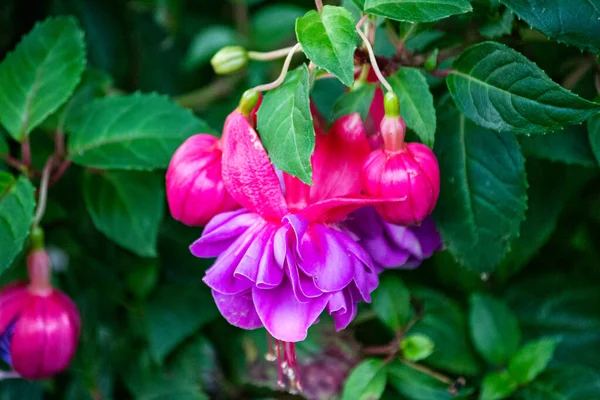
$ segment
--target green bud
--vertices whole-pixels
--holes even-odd
[[[249,89],[244,92],[241,98],[238,108],[241,113],[246,116],[249,116],[257,103],[259,98],[259,93],[253,89]]]
[[[400,105],[399,100],[396,94],[392,91],[389,91],[385,94],[384,101],[385,117],[400,117]]]
[[[424,67],[427,72],[431,72],[435,70],[437,67],[437,61],[439,50],[436,48],[432,53],[426,60],[424,64]]]
[[[42,250],[44,249],[44,233],[42,228],[36,225],[32,229],[30,235],[31,242],[31,246],[33,251]]]
[[[217,74],[224,75],[230,74],[238,71],[244,68],[248,62],[248,56],[247,52],[243,47],[237,46],[226,46],[219,50],[212,58],[210,62],[214,70]]]
[[[422,360],[428,357],[433,353],[435,346],[433,341],[428,337],[424,335],[420,334],[414,334],[405,338],[401,341],[400,346],[403,355],[407,360],[415,362]]]

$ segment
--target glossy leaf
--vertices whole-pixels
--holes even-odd
[[[583,367],[579,365],[566,365],[566,366],[555,368],[550,368],[521,390],[517,394],[516,398],[523,400],[546,400],[550,399],[571,400],[589,400],[597,398],[600,394],[600,373],[596,370]]]
[[[373,301],[372,306],[373,310],[377,315],[391,330],[396,331],[402,328],[408,322],[410,311],[410,293],[400,278],[394,275],[387,274],[382,276],[378,288],[372,294]]]
[[[344,94],[338,98],[333,107],[332,115],[330,119],[332,122],[343,116],[356,112],[360,114],[363,121],[365,121],[369,113],[370,107],[374,97],[375,91],[375,86],[370,84],[364,84],[363,86]]]
[[[467,318],[462,308],[455,302],[437,291],[429,289],[416,289],[411,291],[417,308],[421,310],[422,316],[409,331],[410,334],[421,334],[430,338],[435,346],[435,351],[427,358],[426,362],[436,368],[442,369],[456,374],[475,375],[480,367],[472,348],[468,340]]]
[[[436,114],[433,102],[433,98],[426,80],[422,73],[418,69],[402,67],[396,73],[388,78],[389,82],[400,101],[400,111],[402,116],[405,120],[407,127],[415,131],[423,143],[433,148],[436,128]]]
[[[400,348],[401,348],[403,357],[410,361],[416,362],[425,359],[431,355],[435,349],[435,345],[431,339],[424,335],[419,334],[416,334],[405,337],[400,343]]]
[[[521,339],[521,334],[517,319],[513,313],[505,303],[490,296],[481,294],[474,294],[470,300],[469,326],[474,345],[482,357],[489,363],[496,366],[505,365],[515,353],[519,346]]]
[[[346,86],[351,86],[354,80],[354,53],[357,45],[354,19],[349,11],[341,7],[331,6],[325,6],[320,13],[314,10],[309,11],[306,15],[296,20],[296,35],[306,56],[318,66],[337,76]]]
[[[519,384],[525,384],[534,380],[540,373],[544,371],[551,360],[553,356],[557,343],[556,339],[540,339],[528,343],[519,350],[511,360],[508,367],[508,371],[512,378]]]
[[[500,0],[507,6],[520,18],[549,37],[562,43],[597,52],[600,47],[600,4],[597,0],[571,0],[566,2],[561,0]]]
[[[29,232],[33,217],[35,203],[34,196],[34,189],[31,183],[23,176],[16,178],[12,175],[4,171],[0,171],[0,273],[10,266],[13,260],[21,250]]]
[[[310,160],[315,144],[315,135],[309,103],[309,73],[307,68],[304,66],[294,71],[289,72],[283,84],[276,89],[266,93],[258,113],[258,130],[261,135],[261,140],[267,151],[271,160],[277,168],[299,178],[304,182],[310,184],[312,180],[312,169]]]
[[[485,376],[482,383],[481,394],[480,392],[479,400],[499,400],[508,398],[517,388],[518,386],[517,382],[511,377],[507,371],[503,370],[503,371],[492,372]]]
[[[147,170],[166,168],[173,153],[184,140],[195,133],[210,133],[211,129],[201,120],[196,117],[189,111],[180,107],[166,98],[155,94],[137,94],[127,96],[109,97],[97,100],[84,110],[84,115],[67,128],[71,133],[68,143],[68,150],[72,161],[80,165],[93,168]]]
[[[214,304],[209,291],[192,286],[166,285],[159,288],[156,293],[152,295],[145,311],[147,318],[147,333],[152,356],[160,362],[179,344],[205,324],[217,316],[218,312]]]
[[[367,359],[353,369],[345,384],[343,394],[341,400],[378,400],[384,392],[387,380],[387,372],[385,366],[380,359]]]
[[[153,257],[157,256],[156,247],[159,225],[162,219],[164,206],[164,191],[161,177],[150,173],[116,171],[100,173],[86,173],[83,186],[84,198],[88,211],[96,228],[116,243],[142,257]]]
[[[364,8],[367,13],[373,14],[400,21],[421,22],[431,22],[439,20],[455,14],[460,14],[471,11],[472,8],[468,0],[369,0],[365,0]]]
[[[527,199],[524,160],[515,137],[507,133],[498,133],[479,127],[468,120],[447,101],[438,111],[439,119],[435,151],[442,171],[440,198],[434,214],[440,231],[448,249],[459,262],[474,271],[485,272],[493,270],[501,261],[507,252],[510,244],[518,235],[521,222],[524,219]]]
[[[581,125],[569,126],[564,130],[548,133],[544,135],[526,136],[519,137],[519,141],[523,152],[526,156],[530,155],[535,157],[568,164],[579,165],[587,167],[596,167],[597,163],[592,152],[587,132]]]
[[[600,111],[600,105],[581,98],[552,81],[537,65],[515,50],[495,42],[484,42],[467,48],[454,62],[452,71],[447,79],[447,85],[459,109],[474,122],[483,127],[499,131],[509,131],[525,134],[537,134],[555,130],[569,124],[580,123]]]
[[[83,34],[74,18],[66,17],[54,17],[37,24],[33,30],[23,38],[14,51],[7,56],[0,65],[0,121],[14,139],[21,141],[50,114],[60,107],[69,97],[79,82],[85,66],[85,50]]]

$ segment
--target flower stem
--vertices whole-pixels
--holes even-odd
[[[290,66],[292,58],[295,53],[300,47],[300,43],[298,43],[290,50],[286,58],[281,72],[278,78],[274,81],[268,84],[259,85],[253,89],[258,92],[262,92],[274,89],[280,86],[284,81]]]
[[[321,12],[323,8],[323,1],[321,0],[315,0],[315,4],[318,12],[321,13]]]
[[[28,168],[31,166],[31,153],[29,137],[26,137],[21,143],[21,155],[23,164]]]
[[[356,26],[356,29],[360,29],[368,17],[368,14],[364,14],[358,22]]]
[[[33,222],[33,227],[38,226],[46,210],[47,196],[50,174],[53,168],[55,160],[53,155],[48,159],[43,169],[38,198],[38,203],[37,208]]]
[[[268,52],[264,52],[248,51],[248,58],[253,60],[262,61],[266,61],[275,60],[281,58],[286,57],[295,46],[292,46]],[[300,46],[296,50],[297,53],[302,50]]]
[[[403,358],[400,358],[400,361],[404,364],[418,371],[428,375],[445,384],[450,385],[455,382],[453,380],[445,375],[431,369],[422,365],[412,362]]]
[[[368,39],[365,34],[360,30],[362,29],[357,29],[358,34],[362,39],[367,49],[372,67],[377,77],[381,83],[386,89],[388,91],[394,91],[390,85],[387,81],[383,76],[381,72],[377,63],[373,49]]]

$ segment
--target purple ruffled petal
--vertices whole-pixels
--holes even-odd
[[[234,295],[224,295],[213,290],[212,293],[216,303],[217,307],[225,319],[231,324],[237,327],[250,330],[262,327],[262,323],[257,313],[252,300],[252,295],[250,290]]]
[[[252,290],[252,297],[258,314],[268,332],[276,339],[288,342],[296,342],[306,339],[308,329],[318,318],[325,308],[331,296],[328,293],[304,303],[299,302],[294,294],[290,283],[287,279],[283,279],[282,283],[277,287],[269,290],[254,288]]]
[[[327,310],[334,320],[334,323],[337,331],[345,329],[355,317],[357,310],[356,304],[353,300],[349,290],[343,290],[345,291],[340,291],[333,294],[327,306]]]

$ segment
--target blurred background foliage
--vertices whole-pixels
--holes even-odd
[[[0,400],[64,399],[68,400],[129,399],[231,399],[302,398],[277,391],[274,367],[263,360],[267,344],[264,330],[248,332],[233,328],[219,315],[208,289],[200,282],[210,261],[193,258],[187,248],[201,233],[173,221],[165,208],[155,257],[140,257],[112,242],[94,227],[82,195],[83,169],[72,168],[52,191],[44,224],[57,285],[75,299],[83,318],[83,331],[78,353],[68,372],[46,382],[0,381]],[[551,136],[520,138],[527,160],[529,207],[520,235],[499,270],[482,276],[461,268],[446,252],[438,253],[415,271],[387,272],[384,279],[400,276],[411,291],[412,314],[417,316],[414,332],[424,333],[435,342],[435,351],[422,363],[454,378],[465,377],[469,388],[477,388],[486,372],[494,370],[474,348],[468,323],[473,293],[485,292],[506,303],[517,316],[524,343],[544,336],[561,339],[549,368],[532,384],[516,392],[515,397],[526,399],[600,399],[600,218],[600,177],[585,134],[575,135],[576,140],[567,152],[563,141],[553,148]],[[245,89],[271,80],[279,74],[281,62],[251,63],[243,73],[225,77],[214,76],[208,60],[224,45],[239,44],[253,50],[271,50],[295,43],[294,20],[315,6],[312,1],[233,0],[229,1],[183,0],[3,0],[0,9],[0,55],[6,54],[35,23],[51,15],[75,15],[86,34],[88,66],[78,91],[82,92],[77,108],[94,98],[122,92],[159,92],[190,108],[217,132]],[[311,329],[309,339],[299,345],[299,357],[308,398],[330,399],[339,394],[350,370],[362,359],[364,347],[386,345],[395,335],[377,316],[381,314],[366,304],[349,330],[335,335],[327,318]],[[576,49],[552,42],[516,19],[501,39],[536,62],[553,79],[589,100],[595,96],[592,67],[584,68],[588,56]],[[475,12],[447,19],[412,36],[406,46],[421,53],[477,41],[499,27],[504,10],[492,1],[473,1]],[[399,368],[387,384],[400,392],[386,392],[387,399],[441,399],[425,375],[412,375]],[[56,124],[50,118],[31,138],[35,165],[40,168],[54,147],[50,136]],[[325,116],[345,89],[335,80],[322,80],[314,88],[313,99]],[[22,256],[0,278],[3,284],[25,276]],[[383,32],[375,45],[379,55],[393,51]],[[438,78],[428,78],[437,98],[447,90]],[[131,227],[122,224],[123,235]]]

